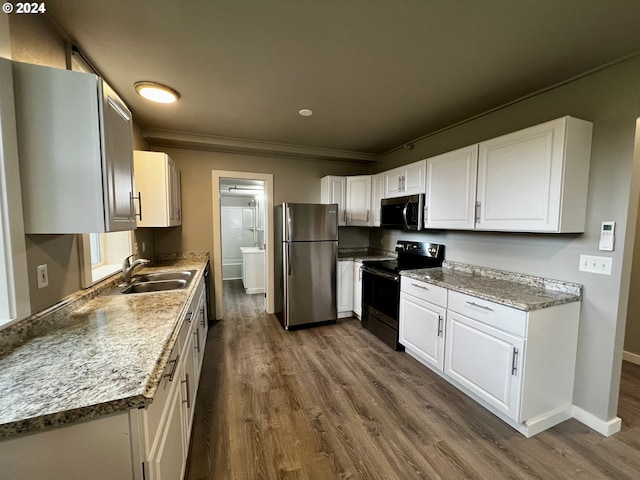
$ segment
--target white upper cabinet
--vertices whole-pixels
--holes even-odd
[[[362,175],[360,176],[352,176],[346,177],[347,185],[346,190],[347,194],[346,199],[347,225],[354,226],[369,226],[372,224],[371,203],[371,175]]]
[[[100,77],[90,74],[15,62],[13,65],[15,100],[25,224],[25,233],[39,234],[91,233],[130,230],[136,227],[133,193],[133,159],[131,113],[125,105]]]
[[[137,227],[168,227],[181,225],[181,203],[180,172],[173,161],[167,154],[160,152],[134,151],[134,168],[135,184],[139,199],[140,217],[137,223]]]
[[[390,198],[421,193],[425,193],[425,187],[426,175],[425,173],[426,163],[425,159],[384,172],[384,198]]]
[[[567,116],[487,141],[479,143],[477,195],[477,209],[476,230],[570,233],[584,232],[590,157],[592,123]]]
[[[425,228],[457,229],[473,230],[475,221],[476,185],[478,144],[470,146],[430,158],[426,160],[427,179],[425,209]]]
[[[325,204],[338,203],[338,226],[345,226],[347,217],[346,212],[346,177],[342,176],[326,176],[321,179],[321,203]]]
[[[371,177],[371,205],[372,219],[371,226],[375,226],[379,227],[381,223],[381,200],[384,194],[384,174],[380,173]]]

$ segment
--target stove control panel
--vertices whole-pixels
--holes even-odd
[[[419,242],[398,240],[396,246],[396,251],[400,254],[408,254],[434,258],[444,258],[444,245],[425,242]]]

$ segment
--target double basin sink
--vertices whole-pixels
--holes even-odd
[[[131,283],[123,287],[119,286],[111,292],[115,294],[126,294],[145,293],[166,291],[182,289],[186,288],[190,283],[196,271],[197,270],[181,270],[183,271],[158,272],[142,274],[134,276]]]

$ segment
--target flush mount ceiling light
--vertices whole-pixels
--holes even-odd
[[[298,112],[301,116],[305,117],[309,117],[313,115],[313,111],[309,109],[302,109]]]
[[[159,103],[173,103],[177,101],[180,96],[178,92],[164,85],[153,82],[141,81],[134,84],[137,93],[148,100]]]

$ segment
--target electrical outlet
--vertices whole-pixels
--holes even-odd
[[[48,286],[48,275],[47,264],[45,264],[37,266],[37,281],[38,289],[41,289]]]
[[[593,256],[585,255],[580,255],[579,266],[579,271],[604,275],[611,275],[612,267],[612,258],[610,257]]]

